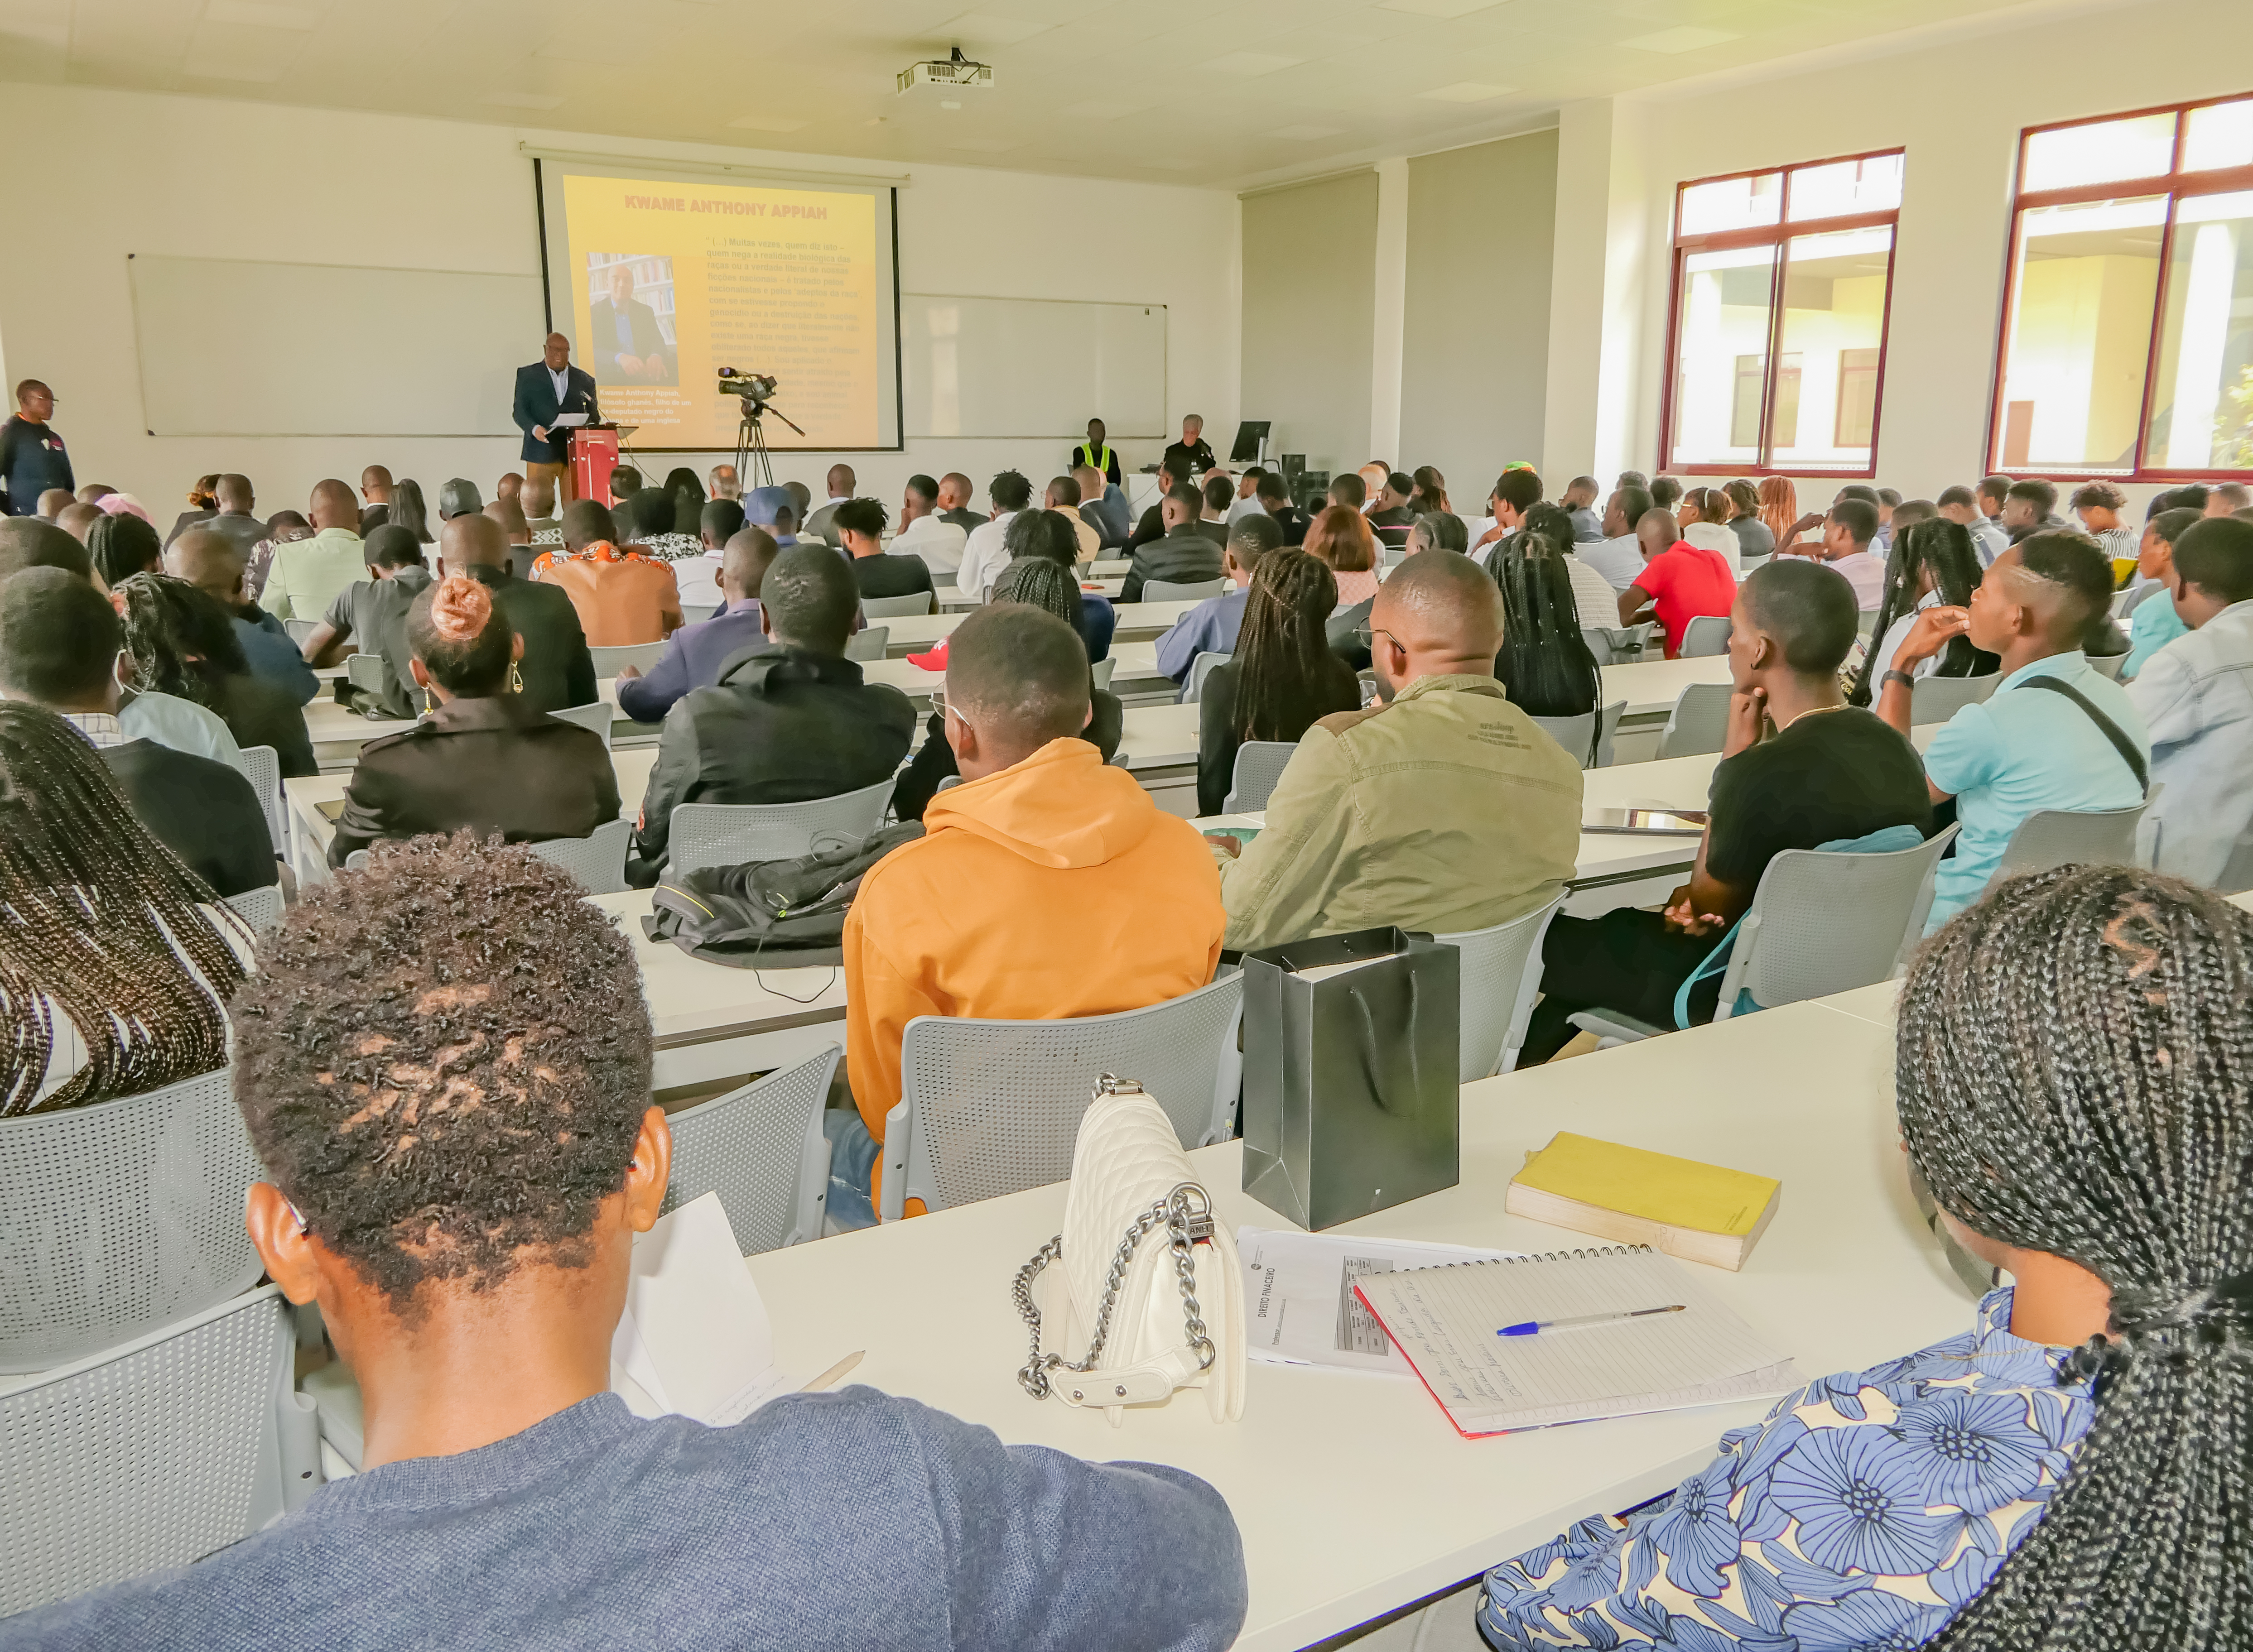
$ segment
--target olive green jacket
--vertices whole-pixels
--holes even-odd
[[[1417,931],[1458,932],[1503,924],[1544,904],[1576,870],[1583,782],[1577,762],[1510,701],[1491,675],[1445,675],[1413,680],[1390,705],[1322,717],[1304,735],[1269,799],[1264,828],[1238,858],[1220,860],[1229,949],[1255,951],[1306,938],[1388,925]]]

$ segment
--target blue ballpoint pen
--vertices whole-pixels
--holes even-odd
[[[1627,1312],[1612,1313],[1549,1321],[1526,1321],[1502,1328],[1496,1334],[1504,1337],[1527,1336],[1551,1331],[1618,1322],[1638,1318],[1684,1311],[1687,1306],[1678,1304]]]

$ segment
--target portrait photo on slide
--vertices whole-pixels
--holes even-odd
[[[587,255],[587,290],[590,320],[583,363],[601,384],[674,384],[677,380],[678,358],[672,257],[662,254],[590,252]]]

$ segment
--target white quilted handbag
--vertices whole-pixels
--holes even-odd
[[[1015,1299],[1031,1331],[1032,1350],[1018,1380],[1036,1399],[1053,1396],[1075,1407],[1104,1409],[1116,1428],[1126,1406],[1164,1402],[1179,1388],[1202,1388],[1213,1421],[1233,1422],[1242,1414],[1246,1363],[1243,1274],[1232,1235],[1214,1221],[1210,1203],[1164,1111],[1139,1084],[1104,1075],[1077,1134],[1064,1232],[1042,1248],[1015,1278]],[[1062,1258],[1061,1289],[1052,1273],[1043,1289],[1051,1325],[1044,1338],[1043,1309],[1033,1300],[1035,1282],[1050,1262]]]

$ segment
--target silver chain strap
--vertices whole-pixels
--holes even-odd
[[[1078,1362],[1068,1361],[1059,1353],[1042,1353],[1042,1316],[1031,1296],[1033,1281],[1046,1266],[1062,1257],[1062,1235],[1050,1238],[1020,1271],[1013,1285],[1013,1298],[1030,1332],[1030,1356],[1018,1375],[1019,1383],[1036,1399],[1047,1398],[1053,1390],[1049,1373],[1059,1370],[1084,1373],[1096,1368],[1107,1341],[1111,1321],[1125,1279],[1142,1240],[1161,1223],[1167,1227],[1184,1311],[1185,1342],[1197,1354],[1199,1370],[1210,1370],[1217,1356],[1195,1293],[1194,1244],[1211,1237],[1215,1224],[1209,1196],[1199,1184],[1189,1182],[1179,1185],[1140,1214],[1127,1228],[1109,1269],[1086,1356]],[[1140,1092],[1140,1085],[1105,1074],[1095,1087],[1094,1097]]]

